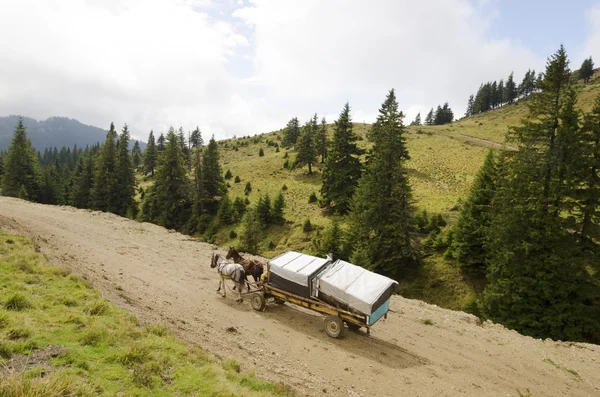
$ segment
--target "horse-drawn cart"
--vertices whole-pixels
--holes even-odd
[[[254,310],[261,311],[265,309],[267,300],[273,299],[277,302],[288,302],[326,315],[324,323],[326,333],[331,337],[338,338],[343,335],[345,328],[344,323],[352,330],[357,330],[364,326],[369,334],[372,325],[387,314],[391,295],[398,284],[396,281],[341,260],[333,262],[329,259],[325,259],[290,251],[269,261],[256,290],[251,293],[251,304]]]

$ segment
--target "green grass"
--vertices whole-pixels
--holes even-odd
[[[68,274],[61,269],[49,266],[41,255],[36,253],[30,240],[0,232],[0,301],[4,303],[0,311],[0,365],[11,365],[11,360],[27,354],[30,367],[26,370],[14,370],[4,375],[0,384],[0,395],[9,397],[30,395],[41,396],[71,395],[84,396],[155,396],[201,395],[212,396],[289,396],[293,393],[285,386],[272,384],[259,379],[251,373],[244,372],[239,364],[231,360],[220,362],[198,349],[175,338],[165,325],[140,326],[134,316],[110,304],[78,277]],[[59,352],[51,358],[42,354],[47,349],[58,348]]]

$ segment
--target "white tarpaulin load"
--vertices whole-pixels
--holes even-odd
[[[292,250],[273,259],[268,262],[269,278],[269,283],[275,287],[307,298],[311,295],[310,291],[311,281],[315,274],[322,270],[331,260],[299,253]]]
[[[331,297],[340,302],[346,304],[350,308],[360,312],[366,315],[371,315],[387,302],[393,293],[398,283],[390,278],[369,271],[363,268],[341,260],[338,260],[330,265],[316,276],[316,287],[312,292],[314,296],[318,298]]]

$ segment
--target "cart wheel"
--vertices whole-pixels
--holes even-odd
[[[256,292],[251,295],[250,299],[252,308],[257,311],[261,311],[264,310],[266,304],[265,301],[264,295],[261,293]]]
[[[361,326],[358,325],[353,323],[347,322],[348,328],[351,331],[356,332],[360,330]]]
[[[328,335],[333,338],[339,338],[343,336],[344,326],[342,320],[338,316],[330,315],[325,318],[325,330]]]

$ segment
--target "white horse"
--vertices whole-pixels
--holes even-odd
[[[217,290],[218,293],[221,289],[221,284],[223,287],[223,292],[222,296],[226,298],[226,290],[225,279],[229,279],[233,280],[237,287],[239,293],[239,297],[236,302],[243,302],[242,292],[245,282],[245,273],[244,269],[240,264],[232,263],[227,260],[217,253],[213,253],[211,259],[211,268],[217,267],[217,270],[221,278],[219,282],[219,287]]]

